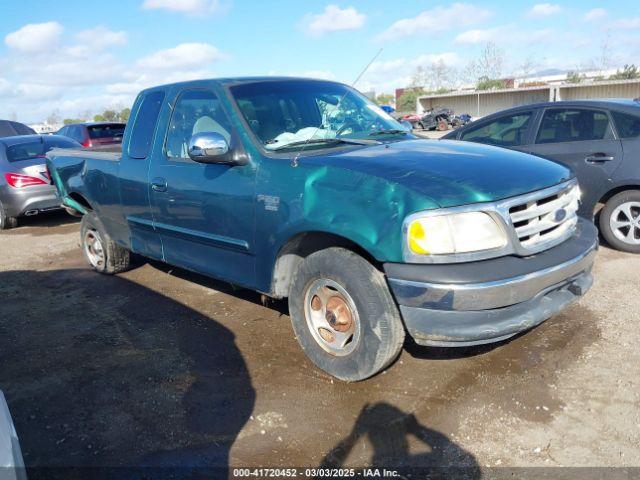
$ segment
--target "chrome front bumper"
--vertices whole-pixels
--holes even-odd
[[[445,346],[463,346],[498,341],[535,326],[562,310],[569,303],[586,292],[592,284],[591,269],[598,249],[597,231],[594,225],[581,219],[574,235],[562,244],[543,252],[525,258],[513,256],[455,265],[416,265],[386,264],[385,269],[389,283],[409,332],[419,344]]]

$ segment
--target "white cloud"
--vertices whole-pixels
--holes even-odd
[[[529,30],[523,29],[517,25],[507,25],[488,29],[476,29],[463,32],[457,35],[453,42],[460,45],[469,44],[483,44],[491,42],[499,43],[508,37],[510,44],[529,44],[544,43],[554,39],[554,33],[551,29]]]
[[[227,8],[218,0],[145,0],[142,6],[143,9],[151,10],[153,9],[166,10],[172,12],[177,12],[192,15],[207,15],[224,12]]]
[[[58,45],[59,41],[64,29],[62,25],[57,22],[51,22],[32,24],[28,24],[16,31],[8,34],[5,38],[5,44],[9,47],[24,53],[36,53],[41,51],[50,50]]]
[[[466,31],[459,34],[454,38],[454,43],[459,44],[475,44],[491,42],[499,38],[504,30],[501,26],[496,28],[486,29],[475,29]]]
[[[640,17],[632,17],[634,18],[623,19],[616,22],[616,27],[622,29],[640,29]]]
[[[123,31],[113,31],[103,26],[99,26],[91,29],[84,30],[76,34],[77,41],[81,44],[80,47],[85,46],[93,51],[100,50],[113,46],[124,46],[127,42],[127,34]]]
[[[331,71],[327,70],[309,70],[304,72],[300,75],[301,77],[318,79],[329,80],[335,80],[336,78],[335,74]]]
[[[413,66],[425,66],[437,64],[442,63],[449,67],[453,67],[458,66],[462,64],[462,60],[458,54],[454,52],[446,52],[439,54],[424,54],[417,57],[411,61]]]
[[[390,40],[405,37],[413,36],[417,34],[428,35],[435,35],[450,30],[468,26],[480,23],[487,19],[490,15],[489,10],[465,3],[456,3],[446,7],[435,7],[434,9],[423,11],[414,18],[408,18],[399,20],[395,22],[387,29],[378,36],[378,40]]]
[[[322,13],[316,14],[307,14],[302,21],[302,28],[310,35],[316,37],[322,36],[326,33],[343,30],[355,30],[361,28],[364,24],[366,19],[366,15],[360,13],[353,7],[349,7],[342,9],[335,5],[327,5]]]
[[[527,16],[531,18],[542,18],[551,16],[560,13],[562,9],[559,4],[542,3],[534,5],[528,12]]]
[[[162,50],[138,60],[137,64],[140,68],[156,70],[189,70],[203,67],[210,63],[224,59],[225,57],[217,48],[210,44],[204,43],[183,43],[173,48]]]
[[[589,22],[599,20],[607,17],[607,10],[603,8],[594,8],[585,13],[584,17],[583,17],[585,21]]]

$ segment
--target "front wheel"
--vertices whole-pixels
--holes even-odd
[[[114,242],[101,225],[93,213],[88,213],[83,216],[81,224],[81,243],[84,255],[86,259],[89,263],[97,272],[105,274],[115,274],[128,270],[130,265],[131,255],[129,251]]]
[[[301,264],[295,276],[289,298],[289,306],[293,328],[301,347],[314,364],[332,376],[345,381],[360,381],[372,376],[390,365],[400,352],[405,336],[404,328],[396,305],[386,283],[384,275],[363,258],[346,249],[334,247],[311,254]]]
[[[600,214],[600,218],[599,223],[601,232],[606,241],[615,249],[632,253],[640,253],[640,191],[636,190],[628,190],[615,195],[607,201]]]

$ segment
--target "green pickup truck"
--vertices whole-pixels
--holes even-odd
[[[554,162],[518,152],[476,144],[418,139],[356,90],[340,83],[305,79],[267,77],[203,80],[157,87],[143,91],[136,100],[120,151],[52,150],[46,164],[66,208],[82,216],[81,239],[85,257],[99,273],[114,274],[129,268],[131,252],[288,300],[293,329],[305,353],[320,368],[345,382],[365,379],[388,367],[401,351],[407,332],[419,345],[457,347],[500,341],[540,324],[586,292],[592,284],[591,269],[598,245],[595,226],[577,216],[581,190],[570,170]]]

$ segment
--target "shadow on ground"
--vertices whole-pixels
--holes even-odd
[[[84,269],[40,272],[32,271],[0,271],[0,386],[5,392],[17,429],[30,478],[45,478],[56,472],[54,467],[191,467],[218,467],[216,476],[224,477],[229,461],[229,449],[254,409],[255,393],[243,356],[236,346],[233,333],[216,321],[149,289],[120,277],[104,277]],[[95,476],[80,472],[79,477]],[[41,467],[54,468],[45,472]]]
[[[338,468],[345,467],[349,456],[361,441],[367,441],[373,452],[370,465],[378,468],[399,469],[402,474],[407,474],[413,471],[422,478],[457,478],[477,479],[481,477],[480,468],[474,456],[450,440],[446,435],[420,424],[414,414],[408,414],[388,403],[382,402],[372,405],[364,405],[350,433],[325,456],[320,468]],[[412,438],[418,441],[418,453],[411,453],[409,441]]]

